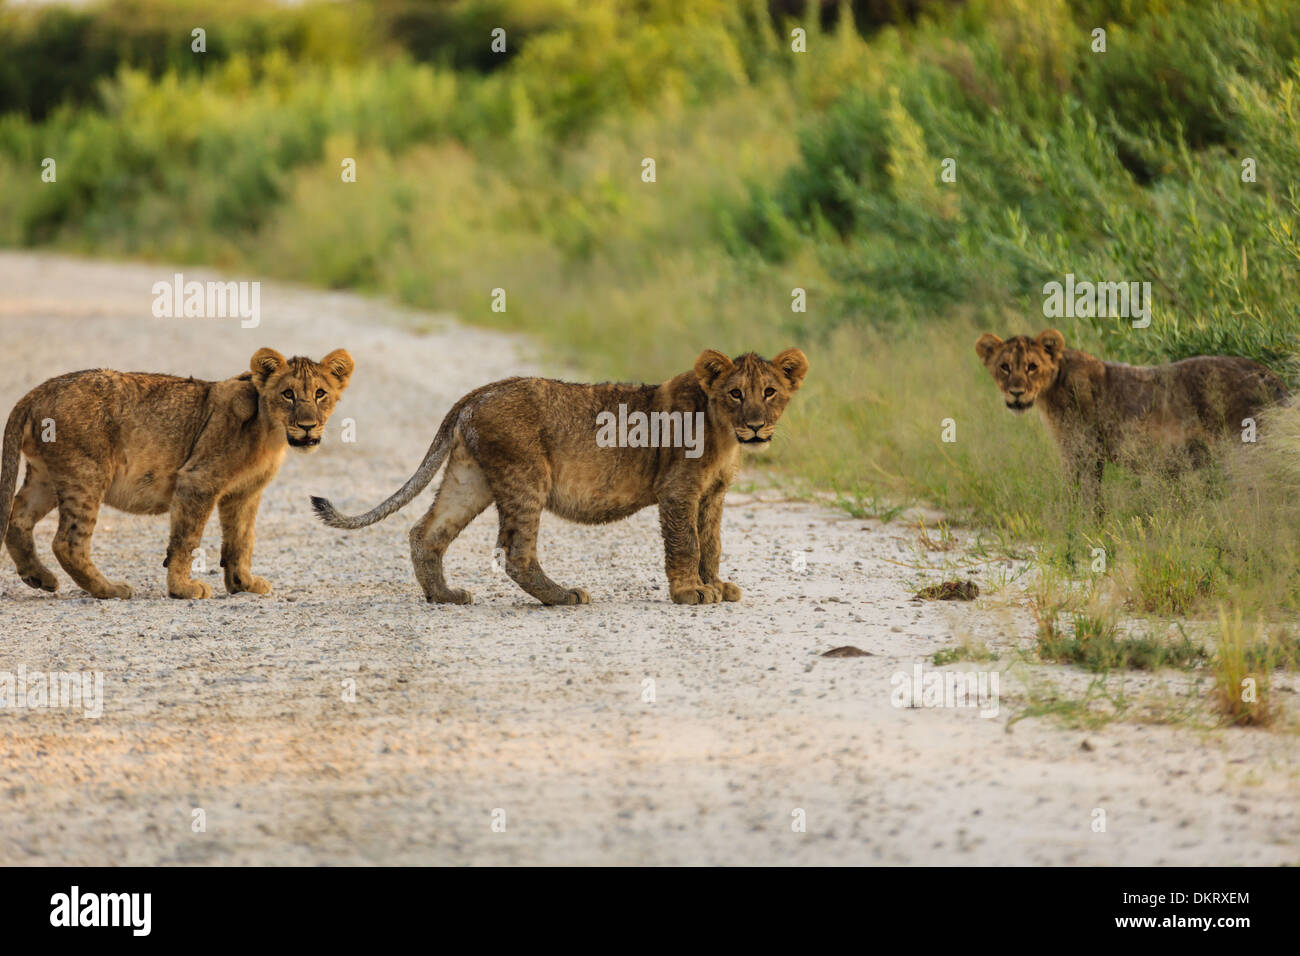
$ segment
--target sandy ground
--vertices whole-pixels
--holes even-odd
[[[690,609],[668,603],[655,512],[597,529],[544,520],[540,556],[553,579],[591,591],[590,607],[541,608],[492,565],[495,511],[483,514],[448,552],[449,580],[476,593],[473,607],[433,607],[423,602],[409,565],[406,532],[430,499],[366,531],[342,534],[314,521],[307,497],[316,492],[354,511],[384,498],[413,470],[446,408],[467,389],[501,376],[534,370],[523,342],[352,296],[263,285],[261,327],[243,330],[234,319],[153,319],[151,286],[173,269],[0,254],[0,319],[7,360],[0,407],[56,373],[97,365],[219,378],[239,372],[260,345],[316,357],[339,345],[353,352],[358,370],[316,456],[292,456],[263,499],[253,568],[276,587],[269,597],[224,595],[217,570],[217,522],[203,539],[215,599],[177,602],[164,596],[166,518],[102,512],[93,552],[102,570],[136,588],[133,601],[94,602],[63,574],[57,595],[28,590],[0,556],[0,671],[102,671],[103,716],[72,709],[0,709],[0,864],[1271,864],[1300,862],[1300,762],[1292,733],[1206,730],[1207,719],[1070,729],[1051,716],[1008,722],[1024,705],[1023,673],[1079,691],[1088,681],[1067,669],[1009,665],[1034,628],[1014,587],[971,604],[912,602],[919,581],[914,530],[761,494],[730,496],[724,524],[724,574],[746,589],[743,603]],[[897,708],[892,680],[968,634],[1000,650],[1001,661],[946,669],[993,668],[1001,676],[998,715],[985,719],[976,708]],[[1188,694],[1188,679],[1178,673],[1122,683],[1133,695]],[[823,658],[824,650],[852,644],[871,656]],[[51,516],[36,532],[50,567]],[[346,418],[355,419],[356,443],[339,441]],[[434,331],[411,335],[413,318]]]

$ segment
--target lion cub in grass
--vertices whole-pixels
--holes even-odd
[[[671,600],[684,605],[740,600],[739,587],[718,578],[723,498],[739,467],[741,445],[764,447],[771,440],[778,419],[807,372],[809,362],[799,349],[786,349],[769,362],[750,352],[733,360],[712,349],[701,353],[692,370],[659,385],[577,384],[537,378],[513,378],[483,386],[460,399],[446,415],[419,469],[394,495],[361,517],[342,517],[328,500],[312,498],[317,514],[331,527],[353,529],[373,524],[408,504],[432,479],[445,460],[448,465],[432,507],[409,533],[415,573],[429,602],[470,604],[470,592],[446,585],[442,558],[451,541],[493,502],[499,514],[498,546],[505,555],[506,572],[528,593],[546,605],[589,604],[587,591],[558,585],[544,573],[537,560],[537,534],[543,508],[578,523],[597,524],[623,519],[650,505],[658,504]]]
[[[1159,366],[1138,366],[1102,361],[1082,351],[1067,348],[1061,332],[1049,329],[1034,337],[1020,335],[1004,340],[986,333],[976,343],[977,354],[996,381],[1007,407],[1018,413],[1038,405],[1071,474],[1089,501],[1096,503],[1105,462],[1148,463],[1160,457],[1170,464],[1205,464],[1211,441],[1240,429],[1268,404],[1284,400],[1289,395],[1280,378],[1261,364],[1243,357],[1201,356]]]
[[[276,474],[289,446],[310,453],[320,444],[323,427],[355,368],[346,350],[332,351],[319,363],[298,356],[289,360],[265,347],[253,354],[248,372],[217,383],[162,374],[88,370],[55,377],[36,387],[16,404],[5,427],[0,485],[0,532],[24,582],[33,588],[56,591],[59,581],[36,554],[32,527],[57,505],[60,518],[52,549],[60,564],[79,586],[97,598],[129,598],[133,590],[125,583],[106,580],[90,559],[90,541],[102,503],[130,513],[171,514],[171,535],[166,558],[168,594],[175,598],[208,598],[211,587],[190,577],[191,557],[213,508],[219,511],[223,538],[221,558],[227,592],[269,593],[270,583],[250,572],[255,519],[262,490]],[[23,488],[14,499],[20,452],[29,461]]]

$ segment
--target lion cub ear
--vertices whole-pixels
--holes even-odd
[[[321,360],[320,364],[338,383],[340,389],[346,388],[347,384],[354,369],[354,361],[348,352],[344,349],[336,349],[328,354]]]
[[[276,372],[286,365],[286,360],[282,354],[272,348],[260,348],[252,357],[250,361],[250,368],[255,384],[260,387]]]
[[[1003,340],[996,336],[990,333],[985,333],[980,337],[975,346],[976,352],[981,361],[987,364],[999,347],[1003,344]]]
[[[694,365],[694,371],[700,384],[707,392],[719,377],[723,376],[733,368],[731,360],[724,354],[715,350],[709,349],[701,353]]]
[[[1064,351],[1065,343],[1063,336],[1060,332],[1054,329],[1048,329],[1039,334],[1036,339],[1036,343],[1054,359],[1059,359]]]
[[[809,368],[809,363],[803,352],[797,348],[789,348],[778,354],[772,361],[772,365],[780,371],[790,384],[791,391],[798,390]]]

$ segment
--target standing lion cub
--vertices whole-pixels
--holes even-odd
[[[22,580],[32,587],[54,592],[59,582],[36,554],[32,527],[57,505],[60,518],[52,549],[58,561],[79,586],[97,598],[129,598],[133,591],[126,583],[107,581],[90,559],[90,541],[102,502],[130,513],[158,514],[171,510],[171,535],[166,558],[168,594],[175,598],[208,598],[211,587],[190,577],[191,557],[213,508],[219,510],[223,539],[221,559],[227,592],[269,593],[270,583],[250,572],[254,522],[262,490],[276,474],[290,445],[308,453],[320,444],[323,427],[354,369],[353,359],[342,348],[329,353],[319,364],[303,357],[286,358],[265,347],[253,354],[248,372],[217,383],[162,374],[88,370],[55,377],[31,390],[14,408],[5,427],[0,482],[0,530]],[[20,452],[29,461],[23,488],[14,499]]]
[[[442,558],[451,541],[478,515],[495,502],[499,517],[498,547],[505,555],[505,570],[525,591],[546,605],[589,603],[587,591],[557,585],[539,567],[536,546],[541,512],[546,509],[572,521],[596,524],[620,520],[650,505],[658,504],[671,599],[678,604],[698,604],[740,600],[740,588],[719,578],[721,516],[724,496],[739,467],[741,445],[764,446],[771,440],[778,418],[806,375],[808,360],[799,349],[787,349],[769,361],[749,352],[733,360],[712,349],[701,353],[692,370],[659,385],[576,384],[538,378],[513,378],[483,386],[460,399],[446,415],[418,470],[394,495],[361,517],[342,517],[328,500],[312,498],[317,514],[331,527],[353,529],[376,523],[410,502],[448,462],[434,505],[409,533],[415,573],[429,602],[471,603],[471,593],[446,585]]]
[[[1004,340],[986,332],[976,343],[976,353],[994,378],[1009,409],[1021,413],[1036,405],[1040,409],[1067,466],[1086,498],[1096,502],[1105,462],[1149,462],[1158,455],[1176,463],[1179,456],[1201,464],[1212,441],[1240,428],[1269,404],[1288,397],[1280,377],[1251,359],[1223,356],[1199,356],[1160,366],[1138,366],[1102,361],[1083,351],[1067,348],[1061,332],[1050,328],[1035,337],[1020,335]]]

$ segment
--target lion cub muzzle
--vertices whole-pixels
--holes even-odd
[[[774,432],[774,427],[761,422],[757,424],[749,424],[735,429],[737,439],[741,444],[756,445],[768,444],[772,439]]]
[[[314,424],[301,424],[288,430],[286,434],[287,441],[292,447],[302,450],[311,450],[316,448],[320,445],[322,433],[321,425]]]

